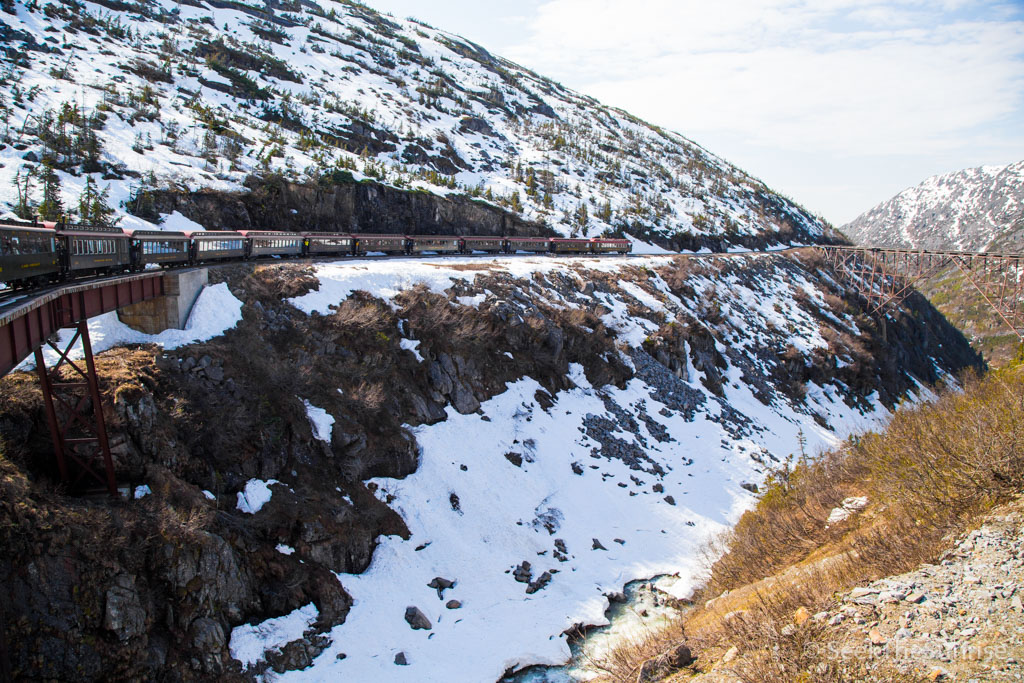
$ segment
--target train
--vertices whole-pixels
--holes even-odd
[[[143,271],[148,268],[192,266],[217,262],[289,257],[306,258],[357,256],[380,253],[413,256],[424,254],[472,254],[476,253],[623,254],[631,252],[630,240],[608,237],[576,238],[509,236],[413,235],[263,231],[202,231],[182,232],[151,230],[131,230],[114,227],[48,222],[4,220],[0,224],[0,282],[13,289],[30,288],[79,277]]]

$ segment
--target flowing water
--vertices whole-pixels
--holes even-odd
[[[643,640],[649,634],[671,624],[673,619],[678,617],[686,607],[668,593],[674,584],[678,582],[678,578],[673,576],[664,576],[651,579],[639,580],[627,584],[624,591],[625,602],[612,602],[605,614],[609,621],[608,625],[588,629],[582,638],[571,638],[569,643],[574,659],[568,664],[556,667],[546,666],[529,667],[503,679],[500,683],[576,683],[589,680],[601,673],[600,664],[605,655],[617,646]]]

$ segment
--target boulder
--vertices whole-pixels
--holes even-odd
[[[143,634],[146,628],[146,612],[143,607],[135,585],[135,577],[127,574],[119,574],[114,579],[113,585],[107,590],[104,623],[105,628],[115,633],[120,641],[124,641]]]
[[[437,592],[439,599],[443,599],[443,591],[447,589],[452,588],[455,584],[455,582],[441,577],[436,577],[428,583],[428,587],[434,588]]]
[[[530,583],[532,576],[531,564],[527,561],[523,561],[520,565],[517,566],[513,572],[513,576],[516,581],[523,583]]]
[[[432,630],[432,625],[430,621],[419,608],[410,605],[405,611],[404,618],[413,630]]]

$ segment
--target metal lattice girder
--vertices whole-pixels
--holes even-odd
[[[118,496],[112,458],[107,437],[88,328],[88,319],[81,319],[71,340],[63,350],[49,340],[45,343],[58,353],[58,361],[52,369],[47,369],[42,347],[35,349],[37,372],[41,382],[45,406],[61,480],[71,489],[88,488],[83,482],[101,486],[114,496]],[[81,361],[73,361],[70,356],[80,340],[85,356]]]
[[[816,248],[824,253],[833,267],[851,278],[852,282],[869,301],[871,312],[877,314],[890,304],[899,305],[914,289],[915,285],[930,278],[949,265],[955,265],[1005,323],[1024,343],[1024,255],[912,250],[829,246],[821,246]]]
[[[1016,255],[981,254],[959,254],[951,257],[952,261],[1008,326],[1024,341],[1024,256]]]

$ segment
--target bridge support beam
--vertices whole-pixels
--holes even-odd
[[[199,295],[208,283],[208,268],[196,268],[182,271],[169,271],[163,276],[164,288],[164,296],[118,309],[118,319],[135,330],[148,334],[158,334],[168,329],[184,329],[192,309]]]
[[[36,367],[40,380],[58,468],[62,482],[71,490],[98,485],[106,489],[111,496],[118,496],[113,463],[107,436],[88,327],[88,319],[78,321],[73,338],[63,350],[50,341],[45,342],[58,354],[58,360],[52,369],[47,369],[42,347],[35,349]],[[85,358],[80,361],[71,361],[70,354],[80,340],[82,344]]]

